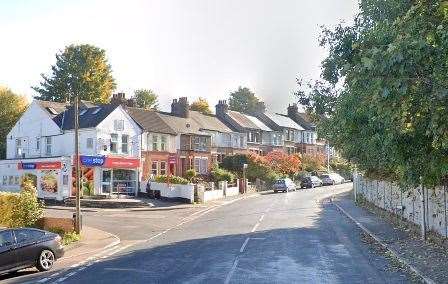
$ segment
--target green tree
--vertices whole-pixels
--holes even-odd
[[[0,144],[0,159],[6,158],[6,145],[7,135],[11,129],[15,124],[28,106],[28,104],[25,98],[14,93],[9,89],[5,87],[0,86]]]
[[[212,113],[208,102],[205,98],[198,98],[197,100],[193,102],[190,106],[190,110],[196,111],[200,112],[204,114],[210,114]]]
[[[249,88],[240,86],[237,91],[230,93],[229,104],[229,108],[232,110],[245,113],[251,114],[259,112],[265,112],[265,104],[258,98],[255,95]]]
[[[147,109],[157,109],[158,105],[158,97],[152,90],[148,89],[139,89],[134,91],[134,97],[133,97],[136,103],[137,107]]]
[[[38,99],[44,100],[62,102],[68,102],[73,96],[78,95],[83,100],[91,101],[97,103],[106,103],[109,101],[116,84],[112,74],[111,67],[107,62],[105,50],[99,48],[88,44],[80,45],[68,45],[63,52],[56,53],[56,64],[51,67],[52,74],[49,76],[41,74],[43,80],[38,87],[33,87],[34,90],[39,93]]]
[[[448,23],[448,2],[432,0],[407,1],[399,0],[360,0],[360,12],[353,24],[348,26],[342,24],[331,30],[324,28],[320,43],[328,49],[329,55],[322,63],[322,82],[312,83],[298,92],[299,101],[306,103],[309,111],[313,113],[322,135],[328,139],[348,159],[369,175],[396,180],[405,185],[415,186],[421,183],[428,186],[440,184],[448,175],[448,76],[448,38],[446,30]]]

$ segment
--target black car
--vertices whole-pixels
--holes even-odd
[[[46,271],[51,269],[56,259],[62,257],[64,253],[61,237],[57,234],[37,229],[29,228],[3,229],[0,228],[0,274],[12,272],[31,267],[35,267],[40,271]]]

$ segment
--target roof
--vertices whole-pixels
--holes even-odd
[[[101,104],[93,107],[80,109],[79,126],[81,128],[89,128],[96,127],[100,123],[112,112],[118,107],[118,105],[106,104]],[[73,107],[69,107],[67,110],[57,115],[53,119],[59,127],[63,130],[67,130],[74,129],[74,111]]]
[[[234,111],[227,111],[228,116],[234,120],[237,124],[244,128],[254,129],[258,130],[269,131],[273,131],[269,128],[265,124],[255,117],[249,115]]]
[[[157,111],[138,108],[127,107],[126,110],[133,119],[144,129],[151,132],[163,133],[168,134],[175,135],[177,134],[175,130],[169,126],[169,124],[164,120],[161,117]]]
[[[48,101],[39,100],[35,99],[36,102],[53,118],[62,112],[66,110],[66,109],[69,105],[68,103],[64,103]]]
[[[315,125],[311,120],[306,113],[302,113],[298,112],[297,115],[296,117],[295,115],[295,119],[291,118],[293,120],[299,125],[303,127],[305,131],[306,130],[315,131],[316,126]],[[286,117],[288,117],[288,115],[282,114],[277,114]]]
[[[224,133],[225,132],[232,132],[232,130],[228,127],[214,115],[209,115],[196,111],[190,111],[190,117],[198,123],[201,127],[201,129],[215,131]]]
[[[289,117],[274,113],[267,113],[267,112],[263,114],[276,124],[281,127],[297,129],[298,130],[304,130],[304,128],[295,122],[290,118]]]
[[[166,124],[170,126],[170,128],[174,130],[175,133],[193,134],[204,135],[208,135],[205,133],[201,132],[201,125],[193,119],[189,118],[185,118],[176,116],[170,113],[164,112],[157,112],[159,116]]]

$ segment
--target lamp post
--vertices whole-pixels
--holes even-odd
[[[75,173],[76,183],[75,181],[76,189],[76,208],[75,213],[75,232],[79,234],[81,232],[81,228],[80,205],[80,167],[79,162],[80,164],[79,151],[79,96],[74,96],[74,130],[75,140],[74,138],[75,144]]]
[[[247,188],[245,187],[247,187],[246,174],[246,170],[248,166],[248,164],[243,164],[243,181],[244,185],[243,188],[245,194],[247,192]]]

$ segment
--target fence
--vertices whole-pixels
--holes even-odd
[[[360,195],[368,201],[383,209],[394,213],[411,222],[421,226],[423,233],[430,230],[448,238],[447,207],[447,188],[444,186],[433,188],[401,188],[390,182],[366,179],[360,175],[356,175],[354,181],[354,187],[356,196]]]

